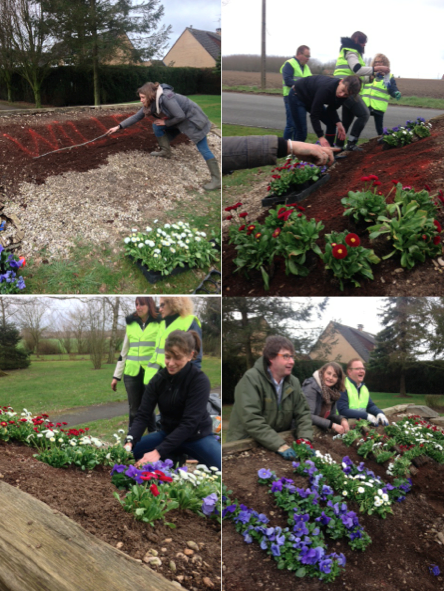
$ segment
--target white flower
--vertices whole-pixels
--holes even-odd
[[[380,497],[376,496],[375,499],[374,503],[376,507],[378,507],[382,505],[383,503],[382,499]]]
[[[124,241],[127,245],[129,243],[131,239],[128,237],[127,236],[124,240]]]
[[[136,232],[139,230],[136,228],[132,228],[132,232]]]
[[[138,238],[135,237],[131,238],[131,242],[135,243],[136,241],[137,243],[137,239]]]
[[[164,228],[169,228],[172,226],[170,224],[166,224],[165,223]]]
[[[188,244],[190,243],[190,240],[187,239],[186,241],[185,239],[185,243]]]
[[[357,489],[358,491],[358,493],[362,494],[363,492],[364,494],[365,490],[362,486]]]
[[[119,429],[118,432],[118,433],[122,433],[123,435],[124,431],[123,429]]]
[[[157,233],[161,235],[162,233],[163,235],[163,233],[162,229],[158,228],[156,231]]]
[[[143,248],[144,244],[143,243],[139,243],[138,246],[139,248]]]
[[[153,256],[153,258],[159,258],[159,255],[156,253],[154,253]]]
[[[147,232],[151,232],[152,230],[152,228],[148,226],[149,227],[146,227],[145,231]]]
[[[179,226],[176,224],[172,224],[172,228],[177,229],[179,229]]]
[[[65,441],[61,438],[59,438],[58,441],[59,443],[63,443]]]
[[[196,235],[195,240],[196,242],[200,242],[201,240],[201,238],[197,236]]]
[[[71,446],[76,446],[76,441],[74,440],[72,440],[69,442]]]
[[[202,237],[206,237],[206,233],[205,232],[201,232],[200,234]]]
[[[382,496],[383,501],[387,502],[388,500],[389,502],[389,496],[385,493],[383,493]]]
[[[382,490],[383,489],[378,489],[378,495],[382,497],[383,493],[384,494]]]
[[[51,437],[50,440],[51,442],[55,442],[57,440],[53,437]]]
[[[348,492],[347,491],[343,491],[342,494],[344,496],[348,496]]]
[[[185,243],[184,247],[187,251],[189,248]]]
[[[45,433],[46,433],[46,438],[50,439],[50,438],[54,436],[54,432],[49,429],[45,431],[42,432]]]
[[[156,254],[160,254],[161,250],[160,252],[160,249],[154,249],[153,253],[154,252]]]
[[[156,221],[155,219],[153,223],[157,223],[158,221],[158,219],[156,219]]]
[[[42,435],[44,434],[41,433],[37,434],[38,439],[39,438],[42,438],[44,436]]]
[[[170,252],[175,253],[176,251],[176,249],[172,248],[170,248]]]

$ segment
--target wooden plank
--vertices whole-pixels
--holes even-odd
[[[0,578],[0,591],[121,591],[129,588],[133,591],[176,591],[181,587],[178,583],[169,581],[154,571],[89,533],[75,522],[19,489],[0,481]]]

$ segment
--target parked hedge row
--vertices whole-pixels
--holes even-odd
[[[406,371],[406,386],[408,394],[444,394],[444,361],[435,362],[436,367],[432,368],[425,362],[419,362]],[[223,404],[232,404],[234,400],[234,391],[236,385],[246,370],[246,362],[244,357],[228,357],[224,356],[222,367],[223,399]],[[365,382],[371,392],[399,393],[400,381],[399,373],[393,370],[381,372],[369,370],[366,375]],[[292,373],[298,378],[301,384],[326,362],[315,360],[297,360],[294,365]],[[340,363],[345,371],[346,363]]]
[[[101,104],[107,104],[127,102],[138,99],[136,90],[147,81],[167,83],[174,87],[176,93],[187,95],[200,94],[221,95],[221,83],[220,74],[214,74],[212,70],[207,68],[170,68],[163,66],[102,66],[100,72]],[[49,75],[44,81],[42,87],[42,104],[59,106],[94,105],[93,80],[92,71],[69,66],[53,68]],[[29,85],[19,74],[14,74],[12,79],[13,91],[12,95],[13,101],[23,101],[33,103],[35,98]],[[7,100],[6,86],[0,85],[0,100]]]

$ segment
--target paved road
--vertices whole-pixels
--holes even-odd
[[[222,96],[223,123],[267,128],[284,130],[285,124],[285,114],[282,96],[257,95],[225,92]],[[444,110],[426,109],[411,107],[389,106],[384,118],[384,126],[391,127],[404,124],[408,120],[420,116],[429,119],[444,114]],[[360,137],[371,138],[376,135],[373,119],[371,118]],[[309,132],[313,133],[309,116],[307,119]]]

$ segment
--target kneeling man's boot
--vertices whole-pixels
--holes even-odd
[[[159,145],[161,149],[160,151],[155,151],[150,154],[152,156],[158,157],[171,158],[171,149],[169,140],[166,134],[157,138]]]
[[[203,186],[204,189],[208,191],[219,189],[221,188],[221,181],[220,172],[217,160],[213,158],[206,161],[208,167],[211,175],[211,182]]]

